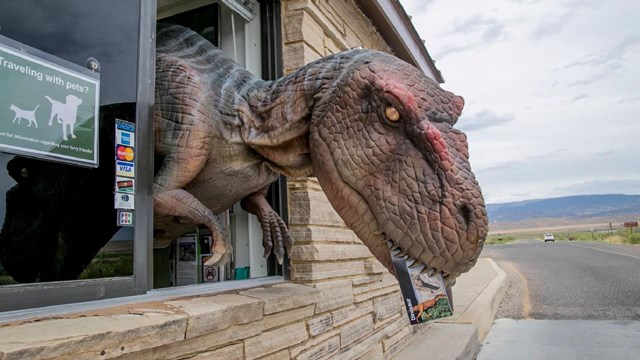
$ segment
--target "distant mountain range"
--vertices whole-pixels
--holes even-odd
[[[551,219],[578,220],[595,218],[618,217],[625,215],[640,215],[640,195],[582,195],[580,196],[572,196],[505,203],[487,204],[486,206],[489,216],[490,223],[496,223],[515,222],[539,219]]]

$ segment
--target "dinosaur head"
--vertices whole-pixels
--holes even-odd
[[[462,98],[446,91],[416,68],[388,54],[367,50],[352,50],[338,57],[340,75],[316,100],[310,132],[314,173],[337,212],[379,260],[393,273],[387,240],[419,265],[425,264],[424,271],[442,271],[449,283],[459,274],[469,270],[477,260],[487,233],[488,220],[481,191],[470,166],[466,135],[454,127],[465,103]]]

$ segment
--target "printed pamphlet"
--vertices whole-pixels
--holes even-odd
[[[400,250],[391,250],[392,243],[388,242],[390,249],[390,253],[403,298],[405,307],[411,324],[413,325],[444,317],[451,316],[453,311],[447,292],[442,273],[435,273],[430,276],[427,272],[423,272],[424,266],[410,267],[404,256],[400,255]]]

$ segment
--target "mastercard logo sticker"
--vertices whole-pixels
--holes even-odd
[[[120,160],[132,161],[134,158],[134,151],[132,148],[124,146],[118,146],[116,152],[117,158]]]

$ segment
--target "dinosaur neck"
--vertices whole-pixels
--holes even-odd
[[[269,160],[276,171],[288,176],[309,176],[313,174],[309,146],[309,130],[314,107],[340,75],[340,67],[348,57],[344,53],[311,63],[284,77],[272,82],[266,82],[247,90],[244,96],[247,102],[247,107],[239,111],[245,125],[244,138],[245,142],[264,157]]]

